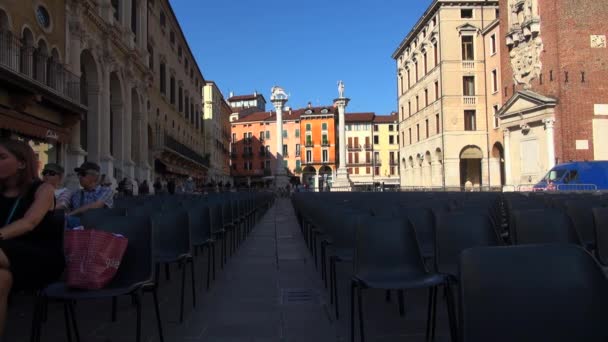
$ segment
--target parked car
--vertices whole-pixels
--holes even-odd
[[[608,190],[608,161],[594,161],[586,162],[572,162],[560,164],[553,167],[541,181],[534,186],[534,191],[557,190],[568,191],[601,190]]]

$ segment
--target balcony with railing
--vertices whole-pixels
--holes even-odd
[[[473,70],[475,67],[475,62],[473,61],[462,61],[462,68],[466,70]]]
[[[471,106],[472,105],[476,105],[477,103],[477,97],[475,96],[463,96],[463,104]]]
[[[308,147],[314,147],[314,142],[312,140],[308,140],[305,142],[305,146]]]
[[[323,140],[321,144],[323,147],[328,147],[330,144],[328,140]]]
[[[390,160],[389,165],[392,166],[398,166],[398,161],[396,160]]]
[[[351,144],[353,145],[347,145],[347,150],[350,152],[356,152],[361,150],[361,145],[357,145]]]
[[[371,144],[365,144],[364,147],[365,150],[368,151],[372,150],[373,149],[373,145]]]
[[[0,80],[28,92],[45,95],[52,100],[59,100],[62,105],[74,105],[78,106],[72,109],[83,112],[86,105],[86,98],[80,94],[87,94],[80,83],[80,78],[68,70],[62,65],[49,56],[43,54],[33,47],[24,46],[21,40],[9,31],[0,32]]]
[[[196,163],[209,168],[209,155],[202,155],[194,151],[187,146],[181,143],[174,138],[169,135],[165,134],[164,143],[164,147]]]
[[[252,158],[253,156],[253,152],[243,152],[242,157],[245,158]]]
[[[371,166],[372,164],[372,162],[371,161],[361,160],[359,161],[350,161],[346,163],[347,167],[351,167],[366,166]]]

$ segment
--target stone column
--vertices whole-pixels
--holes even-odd
[[[132,138],[136,139],[140,136],[132,137],[133,113],[133,101],[139,101],[139,98],[132,99],[132,85],[127,85],[126,89],[125,100],[123,108],[122,122],[123,126],[122,131],[120,136],[122,141],[122,155],[121,157],[122,161],[123,177],[128,177],[132,180],[134,177],[134,164],[132,156]],[[141,110],[140,103],[135,107]],[[137,114],[141,116],[141,113]],[[138,146],[139,142],[137,142]]]
[[[77,121],[71,128],[71,137],[70,142],[66,150],[66,159],[65,166],[67,175],[73,174],[73,169],[83,163],[87,152],[82,149],[82,145],[80,140],[81,130],[81,122]],[[73,74],[81,78],[81,65],[80,60],[82,31],[79,22],[71,21],[69,27],[69,37],[70,37],[68,66]]]
[[[517,185],[512,183],[511,157],[510,144],[510,130],[507,128],[503,130],[504,153],[505,175],[505,181],[506,185]]]
[[[275,186],[278,188],[284,188],[289,181],[287,178],[283,160],[283,129],[282,110],[285,105],[287,98],[280,97],[276,97],[274,96],[270,98],[275,108],[276,114],[276,159],[275,182]]]
[[[488,160],[487,158],[483,158],[481,161],[481,178],[480,182],[481,182],[480,186],[486,186],[490,185],[490,172]]]
[[[110,135],[110,112],[111,108],[110,93],[110,69],[107,65],[101,72],[102,81],[101,88],[99,92],[99,97],[100,101],[99,110],[96,120],[88,123],[89,133],[95,130],[95,139],[89,139],[96,144],[95,148],[99,153],[97,162],[99,162],[101,169],[101,173],[106,175],[107,179],[116,185],[116,181],[114,177],[114,159],[110,152],[110,139],[113,139]]]
[[[437,160],[433,160],[432,163],[432,186],[435,187],[441,187],[442,185],[442,178],[441,180],[442,172],[442,164],[441,162]]]
[[[542,120],[545,125],[545,131],[547,143],[547,171],[551,169],[555,164],[555,153],[554,132],[554,128],[555,118],[549,118]]]
[[[461,187],[460,180],[460,158],[444,158],[445,182],[445,187]]]
[[[345,109],[348,104],[350,99],[344,97],[340,97],[334,100],[334,104],[338,109],[338,117],[339,121],[338,130],[339,143],[338,141],[339,153],[339,159],[338,168],[336,174],[336,178],[334,182],[334,186],[346,189],[348,189],[351,187],[351,183],[346,166],[346,147],[345,124]]]

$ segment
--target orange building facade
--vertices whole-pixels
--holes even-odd
[[[287,172],[291,179],[292,184],[302,183],[311,188],[323,187],[332,181],[336,169],[337,145],[336,133],[337,117],[337,110],[332,107],[314,107],[310,106],[300,109],[284,109],[283,114],[283,149],[282,154]],[[252,184],[271,184],[276,168],[276,118],[276,112],[256,112],[231,122],[231,174],[237,186],[246,186]]]

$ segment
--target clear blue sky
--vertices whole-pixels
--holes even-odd
[[[374,112],[378,114],[388,114],[397,109],[396,64],[390,56],[431,2],[431,0],[308,0],[304,1],[284,0],[249,1],[245,0],[170,0],[190,46],[206,80],[214,80],[227,98],[231,90],[236,95],[251,94],[255,90],[262,93],[268,101],[271,87],[276,84],[283,87],[291,96],[287,105],[296,108],[304,107],[309,101],[316,105],[330,105],[337,96],[337,80],[345,81],[345,96],[352,98],[346,112]],[[273,105],[268,104],[267,111]]]

